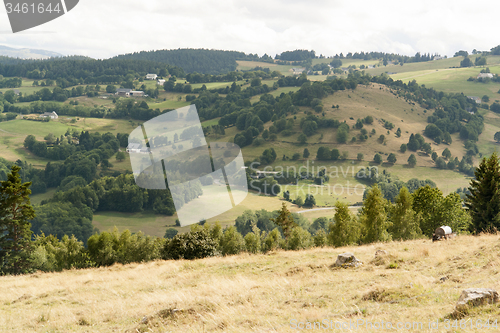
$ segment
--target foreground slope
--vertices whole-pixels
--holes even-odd
[[[244,255],[189,261],[160,261],[143,264],[120,265],[104,268],[0,278],[0,330],[22,332],[207,332],[224,331],[231,332],[296,331],[290,326],[290,321],[329,321],[338,322],[363,320],[367,322],[423,322],[425,328],[413,331],[427,332],[428,322],[438,320],[442,332],[445,318],[451,313],[462,290],[473,287],[499,288],[500,243],[498,235],[477,236],[461,236],[449,241],[433,243],[429,240],[372,244],[359,247],[333,248],[317,248],[305,251],[272,252],[266,255]],[[499,319],[500,306],[496,304],[474,309],[463,319],[474,322]],[[332,265],[338,254],[349,251],[354,253],[365,264],[357,269],[332,269]],[[387,257],[374,261],[376,249],[384,249],[389,253]],[[360,327],[363,332],[377,331]],[[450,331],[461,332],[460,328]]]

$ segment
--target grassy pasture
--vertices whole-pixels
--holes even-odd
[[[161,101],[158,103],[149,103],[148,105],[151,109],[155,109],[157,108],[161,110],[170,109],[175,109],[190,105],[190,103],[185,101],[185,99],[180,99],[182,100],[173,100]]]
[[[35,205],[39,205],[43,200],[47,200],[53,197],[53,196],[56,192],[56,188],[49,188],[46,193],[43,193],[34,195],[30,195],[31,204]]]
[[[200,88],[204,85],[206,86],[207,90],[214,89],[224,88],[228,86],[230,87],[231,86],[233,82],[210,82],[208,83],[199,83],[191,84],[192,88],[195,89]],[[239,81],[238,80],[237,85],[243,85],[246,83],[243,81]]]
[[[279,96],[283,93],[287,94],[286,93],[298,91],[301,88],[299,87],[281,87],[269,93],[270,94],[275,97]],[[261,95],[252,96],[250,100],[252,104],[257,102],[261,100],[260,99]]]
[[[165,109],[175,109],[190,105],[190,102],[186,102],[185,98],[187,94],[161,91],[157,100],[148,102],[149,108],[154,109],[158,108],[163,111]]]
[[[425,62],[405,63],[403,66],[399,65],[390,65],[377,67],[372,69],[365,69],[366,72],[372,75],[379,75],[386,72],[391,72],[402,73],[419,71],[426,70],[430,70],[443,69],[453,67],[460,67],[460,61],[463,60],[463,57],[454,57],[452,58],[442,59],[438,60]],[[472,61],[474,61],[475,57],[471,57]]]
[[[11,161],[19,159],[24,160],[38,167],[44,167],[49,160],[35,156],[23,147],[24,138],[32,133],[38,140],[42,140],[47,134],[52,133],[57,136],[63,135],[68,129],[72,130],[74,128],[80,131],[85,130],[103,133],[110,132],[116,135],[118,133],[129,133],[143,122],[137,121],[91,118],[81,118],[77,117],[73,119],[78,119],[75,123],[71,123],[69,117],[61,116],[59,119],[48,122],[39,122],[17,119],[6,122],[0,122],[0,145],[1,157]]]
[[[218,125],[219,119],[221,118],[216,118],[214,119],[213,119],[202,122],[202,126],[205,127],[216,125]]]
[[[463,92],[465,95],[482,97],[484,95],[488,95],[492,101],[500,98],[498,92],[500,88],[500,83],[493,82],[487,83],[471,82],[466,80],[470,77],[477,77],[483,67],[473,67],[469,68],[454,68],[435,70],[428,70],[394,74],[390,76],[394,79],[408,82],[415,79],[420,84],[425,84],[426,87],[431,87],[439,91],[443,91],[449,93],[459,93]],[[500,74],[500,66],[497,65],[489,67],[493,74]]]
[[[378,59],[365,60],[361,59],[341,59],[342,63],[342,67],[348,67],[352,65],[354,65],[358,68],[362,65],[368,66],[369,65],[376,65],[380,63],[381,65],[382,61]],[[325,58],[321,59],[312,59],[312,65],[320,64],[324,63],[328,64],[331,63],[334,58]]]
[[[291,71],[290,70],[295,67],[297,67],[298,66],[285,65],[281,65],[263,62],[253,61],[237,61],[238,65],[237,69],[241,71],[247,71],[256,67],[268,68],[272,71],[277,71],[281,72],[284,76],[292,75]]]
[[[101,231],[111,230],[116,226],[120,232],[127,229],[133,232],[141,231],[146,234],[163,237],[167,228],[172,228],[176,229],[180,232],[188,231],[190,227],[175,227],[175,221],[178,215],[167,216],[150,213],[131,213],[109,212],[98,212],[94,214],[93,225]],[[250,192],[241,204],[228,211],[207,220],[209,222],[219,221],[223,226],[234,225],[234,220],[246,210],[265,209],[270,211],[280,209],[282,200],[277,197],[271,197],[262,195],[258,195],[254,192]],[[291,211],[301,210],[293,205],[286,203],[291,207]]]
[[[7,332],[82,332],[96,331],[145,332],[264,332],[268,331],[296,332],[298,323],[312,323],[325,321],[332,327],[360,323],[356,330],[369,333],[401,330],[381,330],[380,325],[390,323],[393,328],[399,323],[412,323],[407,332],[470,332],[470,329],[445,329],[445,324],[452,325],[454,321],[445,321],[454,310],[462,290],[473,287],[500,288],[498,273],[498,235],[482,235],[477,237],[471,236],[459,236],[451,240],[433,243],[427,239],[402,242],[377,243],[365,245],[336,248],[327,247],[296,251],[275,251],[265,254],[250,255],[245,253],[233,256],[207,258],[198,260],[158,261],[81,270],[70,270],[57,273],[36,273],[28,275],[0,277],[0,326]],[[498,304],[488,304],[469,309],[464,321],[465,325],[498,321],[500,310]],[[332,266],[338,255],[345,252],[352,252],[364,265],[353,269],[340,269]],[[385,250],[387,255],[375,259],[374,254],[379,249]],[[440,329],[428,330],[429,322],[437,323]],[[370,327],[367,322],[379,325]],[[487,331],[497,331],[490,327]]]

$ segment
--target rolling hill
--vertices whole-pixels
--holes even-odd
[[[37,49],[23,48],[19,49],[17,48],[13,48],[2,45],[0,45],[0,56],[4,56],[8,57],[24,59],[47,59],[53,57],[62,57],[63,55],[55,52]]]
[[[298,185],[285,185],[282,190],[290,190],[292,199],[305,193],[296,192],[301,188],[307,188],[307,192],[315,195],[318,207],[330,207],[340,200],[356,203],[361,201],[362,193],[352,190],[357,186],[367,185],[354,177],[355,172],[363,167],[374,165],[372,161],[375,154],[379,152],[384,162],[378,166],[381,172],[385,171],[405,182],[413,178],[433,180],[446,194],[469,185],[470,178],[457,171],[437,169],[430,156],[421,152],[399,151],[401,144],[407,143],[411,134],[423,134],[428,118],[435,111],[426,109],[398,95],[395,90],[375,82],[368,85],[358,85],[355,90],[340,90],[321,99],[324,114],[316,113],[310,107],[300,106],[295,114],[288,114],[287,120],[294,119],[294,125],[287,133],[279,132],[275,141],[265,141],[258,145],[248,145],[242,149],[246,162],[258,159],[265,149],[274,148],[278,157],[270,168],[289,168],[297,170],[301,167],[311,166],[342,169],[344,174],[330,179],[325,188],[319,188],[310,180],[301,180]],[[450,93],[463,93],[467,95],[490,96],[490,105],[494,102],[500,86],[497,82],[482,83],[466,81],[470,76],[474,76],[487,67],[495,74],[500,74],[500,56],[488,56],[488,65],[468,68],[457,68],[462,57],[423,62],[382,66],[380,60],[345,59],[342,66],[376,66],[364,71],[374,75],[389,72],[391,78],[407,83],[413,80],[420,84]],[[99,132],[127,133],[143,122],[139,120],[98,119],[81,117],[74,123],[70,122],[77,117],[62,117],[58,120],[48,123],[28,123],[20,119],[10,122],[0,123],[0,147],[3,151],[2,156],[10,160],[23,159],[41,168],[49,161],[33,155],[22,146],[25,135],[35,132],[40,141],[47,133],[62,134],[69,128]],[[334,119],[347,124],[350,129],[347,143],[338,144],[336,128],[320,128],[301,145],[297,140],[301,132],[300,121],[310,113],[325,119]],[[500,117],[495,113],[478,107],[478,113],[484,117],[484,129],[477,142],[479,154],[474,157],[474,163],[496,150],[498,145],[493,139],[493,135],[500,130]],[[160,90],[158,99],[145,99],[150,108],[162,110],[180,107],[190,104],[186,100],[187,92],[167,92]],[[95,222],[102,230],[117,225],[122,229],[126,227],[135,232],[146,226],[125,221],[127,217],[116,213],[105,214],[97,213]],[[468,153],[458,133],[454,133],[451,144],[435,144],[430,138],[424,138],[440,157],[445,148],[450,150],[452,157],[460,159]],[[259,67],[289,75],[290,66],[254,61],[250,59],[236,60],[240,55],[229,53],[240,71]],[[76,102],[83,106],[113,107],[112,101],[106,98],[82,96],[68,99],[64,104]],[[321,146],[347,153],[344,160],[332,161],[315,161],[317,149]],[[146,218],[151,222],[147,227],[151,234],[162,236],[164,228],[173,224],[175,217]],[[351,141],[352,137],[359,137],[360,129],[353,128],[357,120],[372,115],[374,123],[363,127],[368,133],[368,139]],[[208,141],[231,141],[239,131],[233,126],[225,129],[225,135],[209,134]],[[33,79],[23,79],[22,86],[18,88],[22,94],[30,94],[44,88],[39,86],[33,86]],[[232,82],[193,83],[192,89],[199,89],[204,85],[209,89],[220,89],[230,86]],[[219,220],[225,225],[231,224],[242,211],[235,209],[211,221]],[[109,172],[131,171],[128,159],[120,163],[112,158],[113,164]],[[274,97],[298,91],[300,87],[285,86],[269,92]],[[408,168],[407,161],[412,152],[417,157],[417,165],[413,168]],[[315,73],[307,76],[312,82],[325,80],[326,76]],[[237,81],[243,90],[251,87],[251,79]],[[136,81],[137,87],[143,84],[149,89],[156,87],[156,82],[141,82]],[[279,208],[279,201],[267,197],[270,202],[269,210]],[[204,121],[204,126],[217,125],[219,118]],[[272,87],[278,79],[264,79],[262,83]],[[338,185],[346,190],[336,194],[328,191]],[[261,204],[251,198],[243,207],[250,207]],[[312,64],[329,63],[332,59],[314,59]],[[397,158],[396,163],[388,163],[387,158],[392,152]],[[256,95],[249,98],[252,104],[258,103],[262,95]],[[306,159],[301,156],[306,147],[312,155]],[[159,53],[140,53],[144,56],[163,56]],[[388,130],[385,126],[385,122],[391,122],[395,128]],[[268,130],[273,122],[266,122],[263,127]],[[291,160],[294,154],[301,155],[297,160]],[[401,137],[396,137],[398,127],[401,131]],[[4,88],[0,91],[4,93],[10,88]],[[30,103],[15,103],[21,106]],[[378,140],[382,134],[385,140]],[[359,161],[357,154],[363,154]],[[187,83],[181,79],[177,80],[181,83]],[[339,77],[348,77],[345,73]]]

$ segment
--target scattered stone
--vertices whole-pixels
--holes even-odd
[[[24,301],[25,300],[27,300],[33,297],[33,295],[30,295],[26,294],[22,296],[12,302],[12,304]]]
[[[462,293],[458,301],[456,306],[456,310],[461,312],[466,311],[470,307],[475,307],[480,306],[486,304],[490,304],[495,303],[499,301],[499,295],[497,291],[493,289],[485,288],[470,288],[462,291]]]
[[[442,283],[449,279],[449,276],[443,276],[445,277],[442,277],[438,280]]]
[[[388,254],[387,251],[383,250],[377,250],[375,253],[375,257],[380,256],[384,256]]]
[[[363,263],[357,259],[352,253],[343,253],[339,255],[338,255],[337,259],[334,265],[334,266],[339,267],[345,268],[352,267],[359,267]]]

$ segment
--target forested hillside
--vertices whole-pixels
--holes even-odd
[[[71,58],[65,58],[34,61],[13,61],[13,65],[8,63],[4,64],[0,62],[0,75],[7,77],[24,77],[37,80],[42,79],[50,79],[56,81],[68,81],[63,87],[73,85],[94,83],[119,83],[129,74],[134,78],[137,76],[142,76],[148,73],[162,73],[164,77],[169,74],[181,77],[185,75],[183,70],[176,66],[171,66],[164,63],[146,60],[138,61],[137,60],[117,59],[98,60],[92,59],[75,59]]]
[[[191,73],[196,72],[206,74],[220,74],[236,70],[237,65],[236,60],[255,60],[260,58],[256,55],[247,55],[243,52],[231,51],[200,49],[179,49],[175,50],[167,50],[145,51],[116,56],[115,59],[147,60],[169,64],[169,65],[181,67],[187,73]]]

